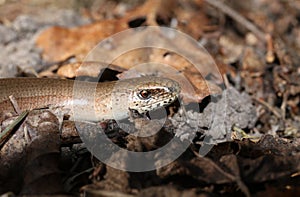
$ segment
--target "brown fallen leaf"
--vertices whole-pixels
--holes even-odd
[[[116,65],[109,64],[101,62],[90,62],[86,61],[88,62],[79,62],[67,64],[62,66],[58,69],[57,74],[62,77],[72,78],[80,76],[85,76],[96,77],[102,72],[106,69],[108,68],[116,71],[121,72],[125,71],[125,69],[120,67]]]
[[[102,40],[107,37],[117,32],[124,30],[128,26],[125,24],[120,24],[118,20],[106,20],[91,24],[73,28],[53,27],[50,28],[41,33],[41,35],[37,38],[36,43],[38,47],[43,49],[43,58],[47,61],[56,62],[60,62],[74,56],[78,59],[83,59],[88,52],[97,44]]]

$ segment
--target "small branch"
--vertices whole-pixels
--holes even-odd
[[[230,84],[226,74],[221,75],[223,76],[224,83],[226,88],[229,88],[230,86]]]
[[[10,101],[13,106],[15,111],[18,115],[21,114],[22,111],[21,111],[17,102],[14,96],[12,95],[10,95],[9,98]]]
[[[250,31],[257,36],[257,38],[263,41],[263,42],[267,42],[267,38],[268,34],[265,33],[260,30],[252,23],[233,9],[226,5],[222,2],[218,0],[204,0],[205,2],[214,7],[218,9],[224,13],[229,16],[242,25]]]
[[[277,118],[282,119],[282,115],[279,113],[277,109],[273,107],[268,103],[260,99],[253,97],[254,100],[260,104],[264,105],[267,109],[271,111]]]
[[[268,33],[266,37],[267,45],[267,52],[265,57],[266,57],[267,64],[268,63],[273,63],[275,59],[274,49],[273,40],[272,38]]]
[[[286,114],[286,108],[289,95],[289,91],[287,91],[283,93],[283,99],[282,103],[280,107],[282,113],[283,115],[282,116],[285,120]]]
[[[21,113],[16,120],[12,121],[14,122],[8,126],[3,130],[5,131],[0,132],[0,149],[4,144],[8,139],[10,135],[11,137],[13,130],[14,132],[14,128],[17,126],[25,119],[29,112],[27,111],[25,111]]]

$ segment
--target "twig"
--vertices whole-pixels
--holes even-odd
[[[267,42],[267,34],[258,29],[255,25],[248,20],[237,12],[222,2],[218,0],[204,0],[205,2],[214,7],[218,9],[232,18],[242,25],[254,34],[261,40],[265,42]]]
[[[18,115],[21,114],[21,111],[17,102],[14,96],[12,94],[11,96],[10,94],[9,99],[13,106],[15,111]]]
[[[282,115],[273,107],[268,103],[262,100],[258,99],[254,97],[253,98],[254,100],[260,104],[264,105],[264,106],[270,110],[277,118],[281,119],[282,117]]]
[[[28,144],[31,140],[31,137],[28,131],[27,125],[25,123],[24,128],[24,134],[25,140]]]
[[[267,52],[265,58],[268,63],[270,63],[274,62],[275,58],[274,49],[273,40],[272,38],[268,33],[266,37],[267,45]]]
[[[282,114],[283,114],[282,117],[285,118],[286,114],[286,108],[289,95],[289,91],[287,91],[283,93],[283,99],[282,103],[280,107]]]
[[[8,138],[8,135],[9,137],[12,133],[12,132],[16,126],[20,123],[25,119],[29,112],[27,111],[25,111],[21,113],[16,120],[13,121],[13,123],[6,127],[3,132],[0,133],[0,147],[2,147],[5,141],[6,142]]]
[[[230,86],[230,84],[226,74],[221,75],[223,76],[224,83],[226,88],[229,88]]]

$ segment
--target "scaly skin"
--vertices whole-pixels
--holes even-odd
[[[99,121],[107,119],[114,119],[119,120],[129,116],[129,109],[137,110],[141,114],[167,105],[173,102],[178,96],[180,92],[180,87],[178,83],[170,79],[155,77],[142,77],[110,82],[97,83],[58,79],[38,78],[6,78],[0,79],[0,112],[12,112],[14,109],[12,104],[8,97],[12,95],[15,99],[21,110],[29,110],[47,107],[58,107],[69,110],[70,115],[74,120],[95,121]]]

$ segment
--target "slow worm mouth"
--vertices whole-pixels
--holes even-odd
[[[140,106],[137,107],[140,108],[140,109],[136,109],[140,111],[145,111],[142,113],[150,112],[148,111],[153,111],[157,109],[165,107],[173,103],[177,98],[177,96],[175,96],[170,98],[166,101],[167,100],[160,100],[152,103],[148,105]],[[141,110],[141,109],[145,109],[145,108],[148,110]]]

